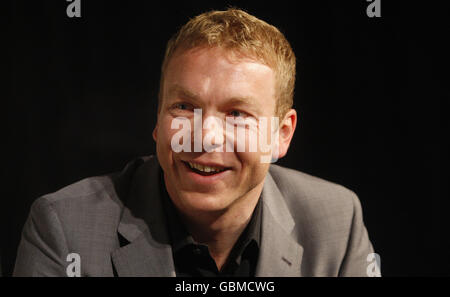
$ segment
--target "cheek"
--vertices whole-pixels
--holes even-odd
[[[165,118],[161,118],[158,124],[158,130],[156,143],[157,155],[163,169],[167,169],[172,162],[172,154],[173,152],[171,148],[171,141],[173,134],[176,133],[176,129],[171,129],[171,123],[170,119]]]
[[[165,146],[170,145],[171,140],[173,135],[175,134],[177,130],[175,129],[171,129],[171,126],[172,120],[168,117],[164,118],[162,118],[159,124],[158,133],[158,139],[159,145]]]
[[[261,163],[261,153],[256,153],[247,152],[245,153],[237,153],[237,157],[238,157],[241,163],[241,176],[242,182],[246,183],[250,185],[254,185],[260,182],[264,178],[267,171],[270,165],[266,163]]]

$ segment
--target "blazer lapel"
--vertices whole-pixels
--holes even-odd
[[[295,223],[284,200],[282,195],[270,174],[268,172],[262,193],[263,210],[262,213],[262,223],[261,246],[258,263],[256,269],[256,276],[301,276],[301,264],[303,252],[302,246],[292,238],[291,233],[294,227]]]
[[[128,243],[116,250],[111,254],[113,264],[118,276],[175,276],[175,272],[170,241],[166,224],[166,220],[164,210],[162,206],[159,183],[160,177],[159,165],[155,157],[154,157],[137,170],[132,182],[127,205],[124,209],[120,223],[119,222],[118,232]]]

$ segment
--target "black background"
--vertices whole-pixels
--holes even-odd
[[[367,1],[273,1],[269,2],[165,1],[82,1],[82,18],[67,18],[66,9],[69,1],[5,1],[2,10],[10,13],[5,16],[7,32],[2,41],[5,54],[6,85],[2,92],[3,150],[1,208],[2,212],[1,255],[3,275],[11,275],[21,231],[33,200],[85,177],[120,170],[130,159],[155,152],[151,133],[155,123],[160,69],[166,42],[173,33],[191,17],[210,9],[223,9],[230,5],[237,6],[278,27],[291,43],[298,59],[295,107],[299,113],[299,123],[288,155],[277,163],[339,183],[355,191],[362,202],[364,218],[372,243],[381,257],[381,269],[384,276],[418,276],[449,275],[448,189],[444,173],[448,152],[443,143],[448,136],[448,127],[444,122],[444,102],[449,96],[442,57],[447,55],[443,45],[450,35],[445,19],[448,15],[444,8],[425,1],[419,4],[403,1],[395,6],[382,0],[381,18],[368,18],[366,14]]]

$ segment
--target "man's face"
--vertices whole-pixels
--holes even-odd
[[[225,122],[226,117],[252,117],[257,120],[264,116],[270,120],[274,115],[276,102],[275,95],[275,78],[273,70],[265,65],[250,59],[230,59],[229,53],[219,48],[199,48],[176,55],[171,58],[165,73],[160,110],[158,122],[153,134],[157,147],[157,155],[163,171],[167,190],[175,204],[180,208],[191,213],[209,211],[224,211],[234,203],[250,195],[246,194],[260,190],[269,167],[269,163],[261,163],[262,152],[258,146],[257,152],[249,152],[248,137],[244,140],[247,144],[244,152],[237,152],[236,147],[233,152],[226,151],[224,144],[222,152],[194,152],[194,109],[202,109],[203,123],[205,119],[212,116]],[[188,118],[192,126],[191,152],[174,152],[171,142],[174,136],[181,129],[172,129],[171,125],[176,117]],[[224,171],[217,173],[200,172],[189,164],[210,166]],[[203,124],[203,137],[210,132]],[[245,127],[247,137],[251,128]],[[219,138],[214,138],[213,144],[217,144]],[[228,140],[224,134],[223,142]],[[236,134],[233,141],[238,141]],[[222,128],[225,132],[225,123]]]

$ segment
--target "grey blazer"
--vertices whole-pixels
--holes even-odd
[[[155,156],[149,156],[138,159],[128,164],[122,172],[110,175],[88,178],[66,187],[54,193],[41,197],[34,202],[23,230],[14,270],[13,276],[66,276],[66,268],[72,262],[66,260],[69,253],[77,253],[80,257],[81,276],[175,276],[174,266],[165,215],[161,204],[159,182],[161,168]],[[363,222],[361,206],[356,195],[346,188],[300,172],[272,164],[265,180],[261,198],[263,199],[261,245],[256,271],[256,276],[367,276],[367,256],[373,249]]]

